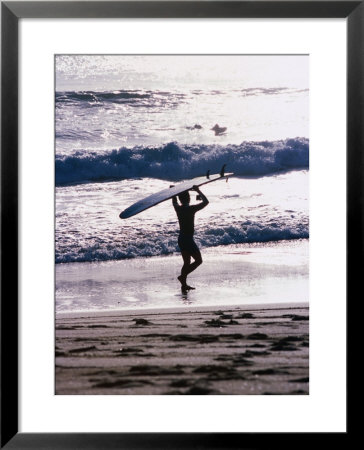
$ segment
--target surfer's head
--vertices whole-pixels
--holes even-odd
[[[190,201],[190,196],[188,191],[185,191],[178,195],[178,197],[182,205],[189,205]]]

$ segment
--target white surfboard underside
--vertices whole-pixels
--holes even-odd
[[[204,176],[195,178],[178,184],[173,186],[173,187],[162,190],[156,193],[144,198],[128,207],[128,208],[121,212],[119,216],[120,218],[125,219],[133,216],[164,201],[170,199],[176,195],[180,194],[185,191],[192,189],[193,186],[200,186],[216,181],[220,179],[225,179],[228,177],[233,175],[233,173],[227,173],[222,176],[219,174],[213,174],[208,177]]]

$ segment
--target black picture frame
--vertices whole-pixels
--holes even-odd
[[[295,433],[136,433],[18,433],[18,281],[18,100],[18,21],[23,18],[237,18],[347,18],[347,235],[347,313],[349,303],[357,301],[357,294],[363,270],[363,203],[364,95],[364,1],[250,1],[86,1],[25,1],[1,1],[1,448],[12,449],[165,449],[187,449],[270,448],[278,439],[280,447],[291,447],[297,443],[308,446],[310,439],[315,438],[315,446],[328,439],[325,433],[304,433],[299,436]],[[347,414],[347,433],[335,433],[335,443],[345,445],[351,431]],[[350,355],[350,344],[347,348]]]

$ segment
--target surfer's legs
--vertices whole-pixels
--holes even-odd
[[[194,271],[198,266],[202,264],[202,257],[200,251],[197,252],[191,255],[190,252],[182,251],[182,256],[184,263],[182,267],[181,274],[178,278],[182,286],[181,287],[182,291],[185,292],[191,289],[195,289],[192,287],[187,285],[187,275]],[[193,258],[195,262],[191,263],[191,258]]]
[[[188,292],[186,290],[195,289],[187,285],[187,275],[196,269],[202,263],[202,259],[201,254],[196,244],[193,239],[192,235],[188,236],[180,234],[178,242],[183,260],[184,263],[181,270],[181,274],[178,278],[182,286],[181,287],[183,293]],[[195,261],[191,264],[191,258]]]
[[[187,270],[186,276],[193,271],[200,265],[202,264],[202,257],[200,251],[198,250],[197,252],[191,255],[191,256],[194,260],[195,261],[191,264],[189,266]]]
[[[184,264],[183,265],[181,270],[181,274],[178,278],[182,285],[182,289],[184,286],[185,288],[187,284],[186,280],[187,282],[188,269],[191,264],[191,256],[189,252],[185,251],[181,251],[182,256]]]

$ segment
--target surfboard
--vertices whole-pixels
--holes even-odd
[[[184,192],[192,189],[193,186],[200,186],[219,180],[226,179],[234,173],[225,173],[225,164],[219,173],[210,175],[209,170],[205,176],[199,177],[179,183],[142,199],[130,206],[120,213],[119,218],[125,219],[133,216],[141,212]]]

